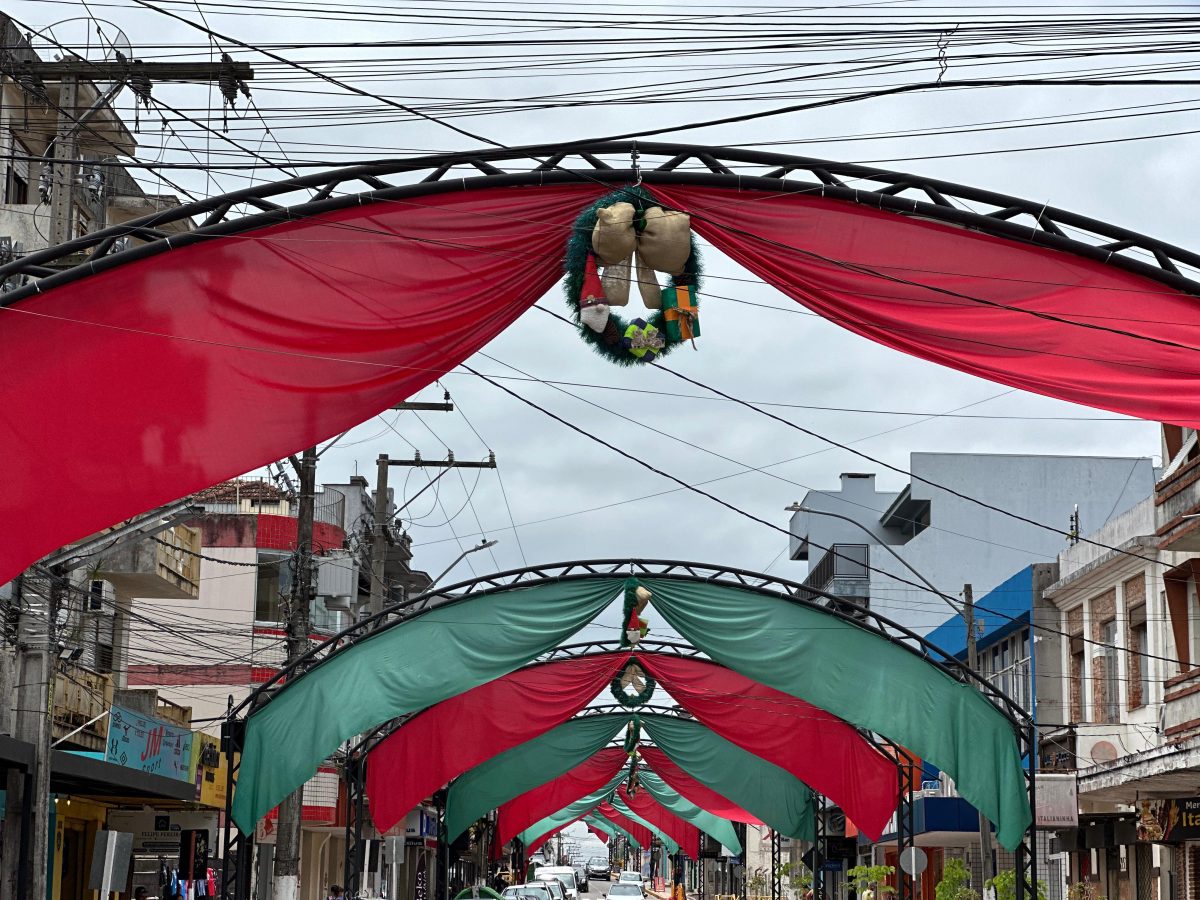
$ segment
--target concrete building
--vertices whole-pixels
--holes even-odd
[[[1119,458],[943,453],[912,453],[910,459],[911,480],[898,491],[878,490],[874,473],[844,473],[838,490],[808,491],[791,518],[790,558],[808,563],[807,585],[869,604],[873,610],[922,632],[931,628],[947,611],[944,602],[906,583],[918,580],[888,551],[894,551],[942,591],[957,598],[969,582],[978,598],[1033,562],[1052,562],[1067,542],[1063,535],[995,510],[1001,509],[1066,532],[1073,527],[1093,531],[1145,498],[1153,489],[1154,469],[1149,458]]]

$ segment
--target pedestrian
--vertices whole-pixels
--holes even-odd
[[[334,884],[329,886],[328,896],[328,900],[343,900],[344,894],[343,888],[338,885]]]

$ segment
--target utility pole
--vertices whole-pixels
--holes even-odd
[[[372,617],[383,612],[385,597],[385,569],[388,540],[388,526],[394,515],[387,515],[387,496],[390,466],[403,467],[436,468],[444,470],[404,505],[406,506],[431,487],[452,468],[496,468],[495,454],[490,452],[487,461],[458,461],[451,451],[445,460],[424,460],[418,452],[412,459],[392,459],[382,453],[377,459],[377,477],[374,507],[374,523],[371,546],[371,583],[369,612]],[[397,514],[405,507],[401,505]]]
[[[15,825],[4,833],[4,858],[15,862],[7,865],[0,888],[0,896],[8,900],[45,896],[46,889],[51,761],[52,704],[56,666],[55,621],[68,585],[64,574],[58,567],[42,571],[29,570],[15,581],[13,603],[19,614],[17,640],[15,737],[34,746],[34,761],[27,773],[10,768],[7,781],[6,819]]]
[[[975,674],[979,673],[976,644],[976,630],[973,601],[973,587],[969,583],[964,585],[963,594],[963,616],[966,627],[967,653],[967,663],[970,670]],[[981,860],[981,875],[984,885],[996,875],[993,869],[993,850],[990,824],[983,812],[978,812]],[[980,893],[982,897],[983,890],[981,885]]]
[[[288,664],[296,661],[309,650],[310,610],[313,594],[313,556],[312,552],[315,511],[317,447],[305,449],[300,460],[291,458],[299,480],[296,551],[293,560],[293,578],[287,609],[286,623]],[[304,789],[303,784],[280,803],[273,875],[273,900],[296,900],[300,870],[303,796]]]
[[[76,179],[80,165],[80,134],[90,120],[108,105],[125,86],[130,85],[140,97],[149,98],[152,80],[168,80],[174,82],[217,82],[226,103],[233,105],[239,90],[249,96],[246,83],[255,76],[249,64],[225,58],[220,63],[145,63],[119,56],[114,60],[87,60],[69,57],[51,62],[22,61],[14,70],[1,73],[38,84],[49,81],[59,83],[58,117],[53,146],[48,183],[49,187],[50,243],[56,246],[74,238],[74,204],[76,193]],[[87,109],[80,109],[82,83],[113,82]],[[115,148],[115,140],[104,139],[104,134],[92,131],[93,136]]]

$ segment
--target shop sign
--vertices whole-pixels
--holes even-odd
[[[198,733],[193,736],[191,759],[191,769],[194,773],[196,789],[196,800],[204,805],[224,810],[226,803],[228,781],[225,756],[220,752],[220,743],[219,739],[203,733]]]
[[[214,812],[180,811],[162,812],[151,810],[110,810],[107,819],[107,827],[113,831],[129,832],[133,834],[133,852],[139,853],[179,856],[182,832],[201,830],[208,832],[208,846],[217,846],[218,813]]]
[[[438,831],[438,824],[436,814],[424,807],[419,807],[409,813],[406,820],[404,833],[406,838],[422,839],[431,837],[436,839]]]
[[[1168,843],[1200,839],[1200,797],[1139,801],[1136,830],[1138,841],[1161,842]]]
[[[1037,827],[1051,829],[1064,829],[1078,826],[1078,798],[1077,779],[1075,773],[1054,775],[1038,772],[1036,783],[1036,808],[1035,823]]]
[[[189,782],[193,781],[192,758],[192,735],[191,730],[114,705],[110,712],[109,732],[105,758],[107,762],[161,776]]]

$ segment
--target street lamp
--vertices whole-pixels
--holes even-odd
[[[864,525],[856,520],[848,516],[832,512],[810,508],[796,502],[784,509],[790,512],[800,512],[842,520],[853,525],[861,530],[872,539],[872,543],[876,542],[917,578],[933,593],[948,603],[957,615],[960,611],[948,597],[902,557],[889,545],[884,542]],[[833,552],[831,548],[824,548],[829,552]]]
[[[430,588],[435,586],[452,570],[464,559],[470,554],[491,548],[498,543],[498,538],[493,540],[483,541],[461,553],[446,569],[431,582]]]

